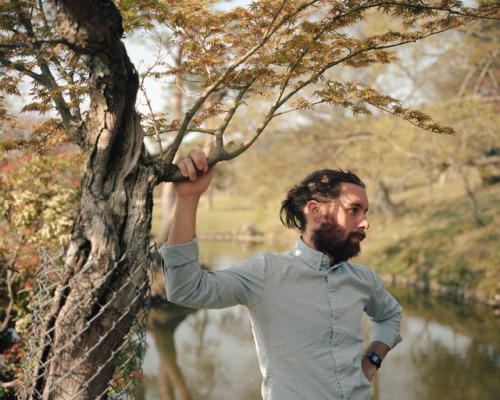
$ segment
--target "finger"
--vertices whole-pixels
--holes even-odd
[[[201,151],[195,150],[191,150],[188,154],[189,160],[190,158],[198,170],[205,172],[208,170],[208,164],[205,153]]]
[[[185,160],[184,164],[187,170],[187,175],[191,181],[195,181],[197,178],[197,171],[193,162],[191,159],[186,159],[188,160]]]
[[[187,158],[187,159],[180,160],[176,165],[178,166],[181,172],[184,177],[187,177],[192,181],[196,180],[197,176],[197,171],[191,159]]]
[[[179,160],[176,165],[178,166],[181,172],[184,177],[188,177],[189,175],[188,168],[187,168],[185,160]]]

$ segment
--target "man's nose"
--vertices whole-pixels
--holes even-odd
[[[370,224],[366,215],[363,215],[363,216],[359,224],[359,228],[365,230],[367,230],[369,228]]]

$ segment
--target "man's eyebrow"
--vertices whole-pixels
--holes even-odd
[[[357,202],[354,202],[349,204],[350,207],[354,206],[356,207],[362,208],[366,207],[362,204]],[[367,207],[365,211],[365,213],[368,212],[369,208]]]

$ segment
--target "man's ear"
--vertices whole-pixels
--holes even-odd
[[[321,224],[321,223],[323,219],[323,212],[321,208],[319,203],[315,200],[311,200],[305,205],[304,210],[304,214],[308,222],[312,222],[315,224]]]

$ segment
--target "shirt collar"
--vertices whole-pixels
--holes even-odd
[[[294,249],[293,254],[298,257],[309,266],[314,269],[319,271],[322,267],[328,269],[330,268],[330,262],[329,257],[325,254],[310,247],[304,243],[300,236],[297,241]]]

